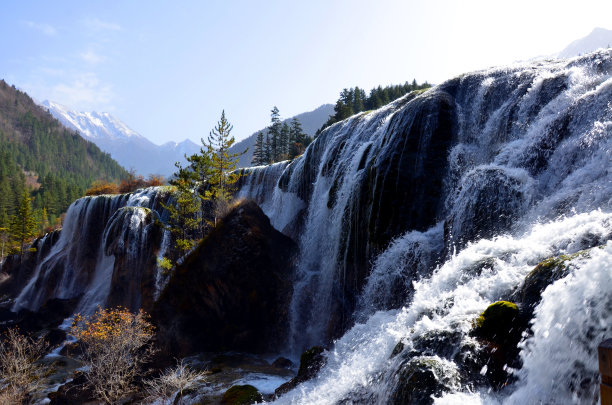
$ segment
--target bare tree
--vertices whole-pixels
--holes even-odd
[[[157,378],[145,381],[148,401],[155,403],[161,400],[162,404],[169,404],[176,403],[176,399],[182,404],[184,390],[190,387],[194,382],[205,378],[205,372],[197,371],[190,369],[181,359],[176,367],[167,369]]]
[[[44,376],[46,368],[38,362],[44,355],[47,348],[47,344],[42,338],[34,339],[20,334],[17,328],[11,328],[5,334],[4,339],[0,346],[0,377],[4,383],[0,392],[0,404],[19,404],[24,403],[31,394],[41,388],[41,380]]]
[[[135,378],[140,375],[142,366],[153,354],[151,343],[154,334],[153,327],[142,310],[134,315],[125,309],[100,309],[91,317],[76,316],[70,332],[84,344],[83,355],[85,363],[88,367],[85,375],[88,383],[98,399],[110,404],[115,403],[129,394],[135,391]]]

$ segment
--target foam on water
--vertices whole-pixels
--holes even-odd
[[[461,346],[477,345],[469,333],[476,317],[491,303],[509,295],[516,288],[539,261],[554,255],[575,252],[582,247],[581,241],[595,236],[603,240],[612,236],[612,215],[594,211],[535,226],[527,233],[518,237],[503,236],[470,244],[437,269],[431,277],[415,282],[412,302],[399,310],[375,312],[365,323],[355,324],[326,354],[329,362],[318,376],[276,401],[280,404],[330,404],[353,398],[359,404],[367,393],[367,403],[386,404],[394,387],[399,357],[389,358],[398,341],[405,343],[404,351],[410,351],[416,338],[432,332],[448,331],[461,332]],[[566,279],[558,281],[546,290],[543,301],[536,312],[533,338],[527,340],[521,354],[525,365],[519,374],[518,390],[504,400],[510,403],[531,403],[538,391],[568,399],[576,397],[579,402],[592,397],[592,390],[597,389],[596,378],[585,394],[576,394],[570,387],[576,388],[583,379],[591,378],[597,364],[594,354],[600,337],[610,332],[608,317],[612,317],[611,275],[604,270],[612,258],[612,243],[608,243],[604,250],[594,249],[591,258],[577,264],[575,272]],[[468,388],[459,386],[454,393],[443,398],[444,403],[459,399],[474,403],[496,401],[496,397],[461,391]],[[587,352],[572,349],[582,343],[591,345]],[[592,306],[601,297],[599,310],[594,312]],[[566,384],[565,392],[559,394],[556,386]],[[568,305],[559,305],[560,294],[568,301]],[[571,298],[575,291],[587,288],[585,292]],[[593,326],[600,329],[588,340]],[[575,366],[581,362],[590,364],[579,369]],[[508,387],[505,394],[510,395],[514,387]],[[598,318],[607,309],[607,316]],[[551,358],[556,366],[550,367]]]

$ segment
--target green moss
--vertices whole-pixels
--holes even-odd
[[[517,305],[511,302],[505,301],[498,301],[488,306],[486,310],[476,319],[476,334],[486,339],[501,342],[506,340],[517,334],[520,328],[518,324],[520,323],[519,309]]]
[[[412,93],[418,96],[419,95],[420,95],[431,89],[431,87],[422,89],[416,90],[415,89]]]
[[[523,285],[519,291],[518,296],[523,304],[530,308],[535,306],[540,300],[542,291],[549,285],[555,281],[566,276],[569,272],[569,268],[573,259],[584,257],[588,257],[590,251],[584,250],[573,254],[556,256],[549,258],[537,264],[534,268],[525,278]]]
[[[261,402],[263,399],[262,395],[259,392],[254,386],[250,385],[236,385],[228,389],[223,396],[220,404],[227,405],[246,405]]]
[[[476,321],[477,327],[481,328],[485,327],[493,322],[496,322],[500,320],[505,319],[510,316],[514,316],[518,314],[518,306],[512,302],[506,301],[498,301],[488,306],[486,310],[482,313]]]

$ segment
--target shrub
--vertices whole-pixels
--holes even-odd
[[[148,398],[152,403],[159,403],[160,400],[162,404],[176,404],[178,399],[178,404],[182,404],[183,393],[188,388],[196,381],[204,378],[205,374],[199,371],[194,371],[184,364],[182,359],[176,367],[167,369],[158,377],[151,380],[145,381]]]
[[[5,333],[4,338],[0,346],[0,377],[4,382],[0,395],[0,403],[5,404],[17,404],[24,403],[30,395],[41,387],[41,380],[46,370],[44,366],[37,362],[44,356],[47,346],[46,342],[41,338],[36,340],[20,334],[17,328],[12,328]]]
[[[142,310],[135,314],[130,313],[127,309],[120,308],[112,309],[99,309],[93,316],[89,317],[76,316],[70,333],[84,344],[83,353],[84,360],[87,366],[86,377],[88,385],[93,391],[97,398],[107,403],[114,403],[129,394],[135,391],[134,381],[140,374],[143,364],[147,362],[153,353],[151,342],[154,335],[154,329],[147,316]]]
[[[86,190],[85,195],[87,196],[91,196],[107,194],[119,194],[119,188],[116,184],[108,182],[102,181],[95,181],[90,188]]]

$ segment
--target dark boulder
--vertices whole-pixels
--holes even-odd
[[[77,372],[72,380],[60,386],[56,392],[52,392],[48,396],[51,405],[79,405],[89,403],[95,403],[96,399],[93,390],[87,386],[87,380],[85,375],[81,372]]]
[[[248,405],[263,401],[263,397],[255,387],[251,385],[236,385],[229,388],[225,393],[221,401],[221,405]]]
[[[284,357],[278,357],[272,364],[273,367],[288,369],[291,369],[293,366],[293,362],[290,360]]]
[[[435,396],[439,396],[443,393],[456,389],[459,385],[459,376],[456,370],[444,364],[438,357],[421,356],[412,358],[403,364],[396,376],[397,382],[388,403],[395,405],[410,405],[433,404]]]
[[[326,358],[323,354],[324,350],[321,346],[315,346],[302,353],[300,360],[300,366],[296,377],[278,387],[275,391],[275,396],[280,396],[296,387],[299,384],[310,379],[314,378],[326,362]]]
[[[563,255],[549,258],[541,262],[526,276],[523,284],[519,290],[514,295],[517,300],[520,301],[528,317],[531,317],[535,308],[540,302],[542,292],[552,283],[568,275],[571,269],[572,261],[577,258],[588,256],[588,250],[569,255]]]
[[[285,337],[291,288],[293,260],[297,249],[293,241],[272,227],[268,218],[254,201],[245,201],[233,208],[228,214],[175,270],[152,312],[152,318],[158,329],[159,342],[165,353],[174,356],[184,356],[195,352],[233,350],[260,352],[277,348],[283,342]]]
[[[507,301],[499,301],[492,304],[477,318],[475,327],[472,333],[483,345],[482,359],[486,359],[481,372],[493,387],[500,388],[514,381],[514,377],[508,372],[508,368],[520,368],[519,348],[517,346],[521,339],[523,332],[528,328],[528,321],[517,305]]]

